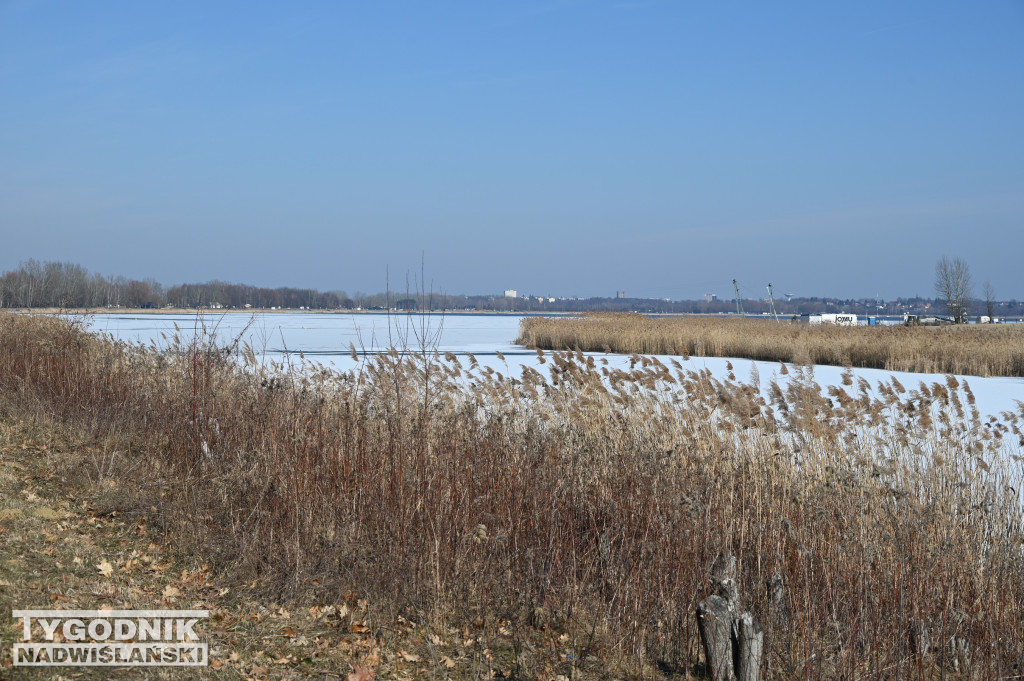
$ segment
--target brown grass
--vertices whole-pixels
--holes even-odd
[[[758,360],[884,369],[900,371],[986,376],[1024,376],[1024,325],[973,325],[937,327],[869,326],[858,327],[816,326],[790,321],[696,317],[653,318],[627,313],[623,314],[594,314],[573,318],[527,318],[522,321],[518,343],[529,347],[556,350],[578,349],[588,352],[603,352],[715,357],[732,357]]]
[[[338,593],[357,592],[373,612],[439,627],[476,627],[488,637],[504,631],[511,649],[503,664],[516,679],[552,673],[579,676],[695,674],[701,657],[693,612],[709,592],[710,565],[721,550],[736,554],[744,603],[766,627],[766,678],[931,678],[967,668],[979,678],[1013,675],[1024,654],[1024,573],[1020,465],[1015,457],[1024,410],[983,421],[968,386],[953,379],[909,389],[895,381],[873,387],[851,376],[826,399],[807,374],[782,386],[771,382],[767,402],[757,388],[637,356],[630,371],[610,370],[592,357],[565,351],[544,356],[547,376],[529,369],[517,378],[456,359],[393,351],[345,374],[309,367],[300,372],[259,365],[250,352],[179,341],[163,352],[101,340],[64,321],[2,314],[0,318],[0,408],[9,413],[36,414],[81,428],[129,453],[136,492],[184,553],[197,555],[240,579],[258,578],[283,597],[301,600],[311,579]],[[934,642],[931,657],[914,657],[909,634],[913,626],[925,627]],[[775,573],[783,580],[785,613],[770,611],[767,586]],[[540,666],[541,645],[561,666]]]

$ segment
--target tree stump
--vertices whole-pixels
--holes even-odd
[[[747,612],[740,613],[740,598],[735,579],[736,571],[736,558],[730,554],[722,554],[716,559],[712,571],[712,580],[715,593],[699,603],[696,610],[697,623],[706,656],[708,673],[713,681],[759,681],[761,676],[761,661],[763,657],[763,631],[759,623]]]
[[[750,613],[744,613],[734,620],[734,649],[737,657],[736,666],[736,673],[738,681],[759,681],[761,674],[761,660],[763,656],[763,642],[764,636],[762,627],[753,617]]]
[[[712,595],[697,605],[697,615],[698,627],[705,652],[708,671],[713,681],[735,681],[733,658],[732,626],[735,613],[729,606],[729,602],[717,595]]]

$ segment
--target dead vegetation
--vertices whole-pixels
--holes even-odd
[[[831,325],[812,326],[797,322],[739,318],[693,317],[652,318],[636,314],[611,313],[569,318],[532,317],[522,320],[518,344],[549,350],[579,349],[585,352],[603,352],[712,357],[730,357],[813,365],[847,366],[914,372],[986,376],[1024,376],[1024,325],[964,325],[937,327],[874,326],[842,327]]]
[[[542,353],[547,374],[528,369],[516,378],[468,360],[395,350],[345,374],[307,366],[302,372],[260,364],[249,350],[174,340],[162,351],[92,337],[65,320],[0,314],[0,403],[4,414],[64,424],[100,444],[95,469],[124,478],[149,524],[173,541],[179,555],[195,556],[238,583],[256,580],[265,595],[311,606],[356,593],[381,623],[404,621],[437,631],[477,632],[500,641],[473,667],[431,667],[438,678],[700,675],[702,657],[694,612],[710,591],[711,567],[722,550],[736,555],[739,595],[765,628],[765,678],[934,678],[941,674],[993,678],[1021,673],[1024,600],[1019,450],[1024,409],[987,419],[977,412],[969,386],[954,379],[910,388],[895,382],[873,386],[850,375],[826,397],[804,369],[786,379],[765,376],[770,399],[762,399],[760,388],[635,355],[630,370],[614,370],[579,352]]]

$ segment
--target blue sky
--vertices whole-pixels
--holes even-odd
[[[542,295],[614,295],[695,298],[711,291],[730,298],[733,277],[754,297],[771,281],[778,292],[849,297],[931,295],[935,261],[945,253],[967,259],[978,283],[990,279],[1001,299],[1024,299],[1024,2],[703,3],[678,1],[370,2],[274,3],[230,2],[61,2],[0,0],[0,271],[28,259],[76,261],[94,271],[171,282],[217,280],[376,292],[424,265],[433,288],[451,293],[488,293],[510,288]]]

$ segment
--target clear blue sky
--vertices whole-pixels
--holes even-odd
[[[730,297],[733,277],[750,296],[761,296],[769,280],[779,293],[852,297],[931,295],[935,261],[945,253],[966,258],[978,283],[991,280],[1000,298],[1024,298],[1024,1],[803,3],[564,0],[509,2],[104,2],[0,0],[0,271],[27,259],[75,261],[95,271],[173,283],[211,279],[356,291],[383,291],[388,266],[393,286],[425,258],[428,281],[448,293],[490,293],[509,288],[545,295],[615,295],[696,298],[709,291]]]

